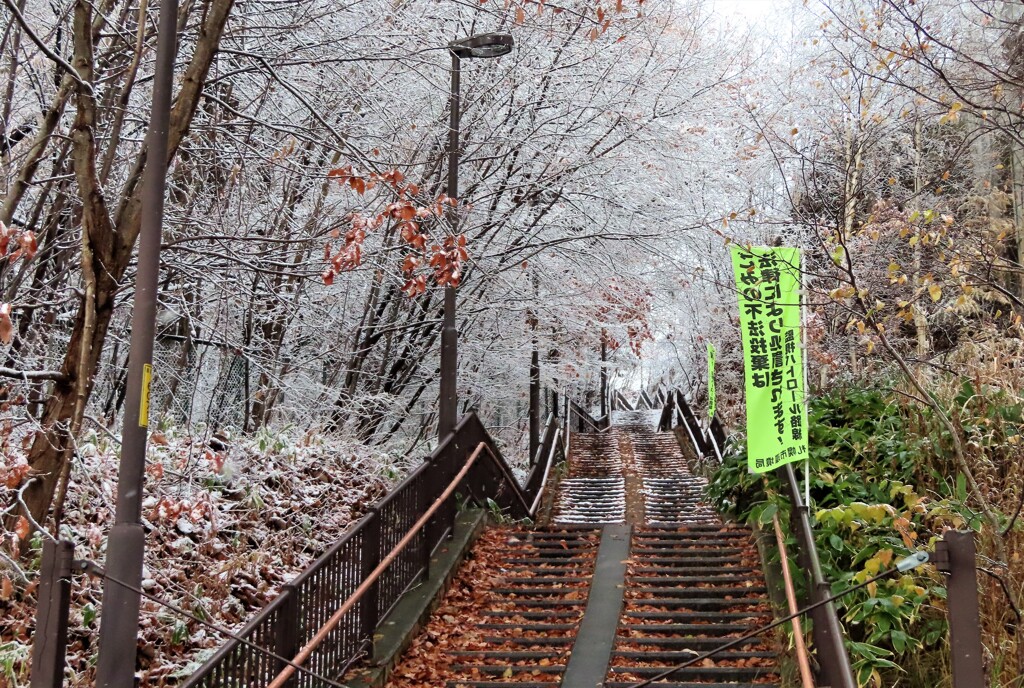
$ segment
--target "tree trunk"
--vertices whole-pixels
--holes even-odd
[[[66,378],[57,382],[43,410],[42,430],[36,433],[28,457],[32,481],[24,491],[25,506],[37,522],[43,522],[51,505],[61,476],[68,474],[70,457],[74,444],[73,430],[92,391],[97,365],[112,318],[118,285],[129,266],[141,226],[141,173],[146,163],[146,150],[141,151],[133,173],[123,190],[115,221],[111,221],[98,179],[96,167],[96,143],[93,137],[94,113],[90,116],[91,96],[80,90],[74,134],[76,138],[75,167],[83,209],[83,269],[92,272],[93,280],[81,302],[61,369]],[[182,86],[171,114],[167,166],[173,158],[192,121],[208,71],[213,60],[234,0],[209,0],[193,56],[181,81]],[[76,68],[89,68],[79,61],[91,58],[93,36],[85,39],[79,34],[76,38]]]

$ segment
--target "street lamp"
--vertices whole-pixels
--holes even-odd
[[[473,36],[448,43],[448,49],[451,55],[450,122],[448,149],[449,159],[447,189],[447,196],[458,199],[458,182],[460,115],[460,68],[462,58],[495,58],[511,53],[515,41],[510,34],[488,33]],[[455,319],[456,299],[455,288],[449,285],[445,287],[441,344],[440,387],[438,437],[440,443],[453,431],[457,422],[457,331]],[[456,233],[458,218],[458,209],[450,205],[448,218],[452,233]]]

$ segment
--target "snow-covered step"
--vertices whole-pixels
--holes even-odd
[[[705,484],[703,480],[674,478],[648,478],[643,479],[643,490],[645,497],[646,518],[649,523],[664,524],[703,523],[716,523],[721,521],[711,506],[702,501],[703,491]]]
[[[582,523],[623,523],[625,519],[625,480],[621,477],[601,477],[599,478],[567,478],[562,481],[559,488],[559,496],[555,510],[554,523],[559,524]]]
[[[636,411],[618,410],[611,411],[611,422],[614,427],[626,430],[651,431],[656,430],[660,419],[661,410],[645,410]]]

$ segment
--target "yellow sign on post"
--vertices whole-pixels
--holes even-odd
[[[139,419],[139,427],[148,427],[149,417],[150,389],[152,377],[152,365],[147,363],[143,367],[142,384]]]
[[[743,248],[733,246],[732,256],[737,288],[745,373],[748,465],[751,472],[762,473],[788,463],[808,459],[807,422],[801,329],[800,274],[800,248]]]

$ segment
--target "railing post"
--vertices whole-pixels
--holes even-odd
[[[529,385],[529,457],[528,461],[532,465],[539,445],[540,429],[540,405],[541,401],[539,353],[536,346],[536,340],[534,340],[529,373],[530,380]]]
[[[564,402],[563,424],[565,439],[565,452],[567,457],[569,451],[570,436],[575,432],[572,427],[572,420],[570,398],[570,394],[568,390],[563,390],[562,398]]]
[[[936,567],[948,576],[947,589],[947,601],[953,681],[953,688],[971,688],[984,685],[976,561],[976,553],[973,533],[969,531],[947,531],[936,544]]]
[[[727,440],[727,435],[721,423],[717,417],[712,418],[710,424],[709,429],[719,447],[720,448],[724,446]]]
[[[659,421],[658,428],[659,432],[666,432],[672,430],[672,417],[674,414],[674,395],[668,395],[662,405],[662,409]]]
[[[380,562],[381,553],[380,549],[381,545],[382,524],[379,509],[375,506],[368,511],[371,517],[367,522],[362,534],[360,570],[361,580],[366,580]],[[361,637],[366,638],[372,638],[377,624],[379,585],[374,583],[360,601],[360,621]]]
[[[843,632],[834,603],[830,602],[812,610],[814,644],[818,652],[819,682],[831,688],[857,688],[848,655],[845,649]],[[780,469],[792,506],[792,531],[797,535],[803,567],[809,574],[809,594],[811,604],[831,596],[831,587],[824,578],[813,537],[808,508],[802,501],[792,464],[787,464]]]
[[[299,649],[299,619],[300,609],[298,589],[290,583],[282,586],[280,595],[284,598],[275,627],[275,641],[274,652],[281,657],[291,658],[295,656]],[[288,679],[287,686],[295,686],[297,676],[293,675]],[[282,671],[287,665],[283,662],[277,661],[277,672]]]
[[[600,380],[600,395],[601,397],[600,404],[601,415],[603,418],[608,416],[608,399],[607,362],[607,339],[602,329],[601,344],[601,357]]]
[[[33,644],[30,688],[60,688],[63,684],[67,639],[74,546],[71,542],[44,540],[40,573],[35,639]]]
[[[427,521],[422,528],[421,535],[423,546],[421,563],[426,580],[430,575],[430,561],[433,548],[439,538],[435,539],[438,520],[436,516]],[[426,513],[433,501],[426,480],[420,480],[418,490],[418,504],[420,513]],[[430,470],[436,469],[436,464],[431,463]]]
[[[468,457],[469,453],[481,439],[477,437],[475,432],[467,432],[470,428],[464,425],[462,432],[453,434],[452,449],[448,454],[444,474],[445,478],[442,485],[447,486],[455,477]],[[446,514],[447,538],[450,539],[454,537],[455,527],[457,516],[457,509],[454,500],[449,500],[442,510]],[[473,429],[481,428],[478,422]],[[465,481],[469,484],[470,473]],[[445,460],[443,456],[438,456],[440,460]]]

